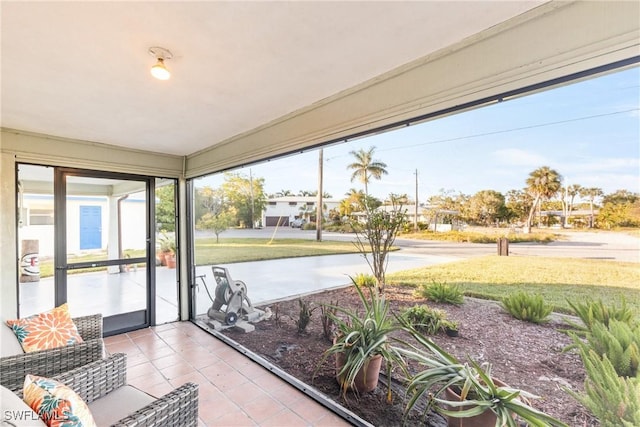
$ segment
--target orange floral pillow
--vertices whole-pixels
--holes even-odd
[[[25,353],[41,350],[55,348],[73,344],[83,342],[82,338],[79,334],[76,326],[73,322],[69,313],[67,304],[66,303],[49,311],[31,316],[23,319],[9,320],[5,323],[12,328]]]
[[[54,380],[32,375],[26,375],[23,391],[23,399],[38,415],[49,427],[96,427],[96,424],[86,403],[71,389],[65,385]]]

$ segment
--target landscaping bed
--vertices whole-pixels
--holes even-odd
[[[466,298],[464,304],[458,306],[432,303],[423,298],[415,296],[413,289],[405,286],[396,287],[388,286],[385,293],[395,313],[418,304],[426,304],[446,311],[449,319],[459,322],[459,337],[449,337],[442,333],[432,337],[436,343],[464,362],[469,356],[478,362],[489,362],[492,366],[492,374],[511,386],[536,394],[541,398],[530,402],[533,406],[573,426],[595,426],[599,423],[563,389],[582,390],[585,374],[580,357],[574,352],[561,352],[572,340],[561,331],[567,327],[560,316],[555,316],[546,324],[538,325],[514,319],[495,302]],[[331,345],[323,333],[320,304],[334,304],[346,308],[359,309],[361,303],[353,286],[342,289],[329,291],[303,297],[303,301],[313,309],[310,321],[304,333],[299,333],[296,322],[299,318],[300,302],[296,299],[269,305],[274,315],[269,319],[256,324],[256,330],[248,334],[228,329],[224,334],[279,367],[284,371],[315,388],[376,426],[396,426],[401,424],[405,402],[400,382],[394,387],[393,402],[387,403],[386,387],[382,380],[374,392],[358,396],[348,392],[346,398],[341,397],[335,374],[332,357],[323,364],[313,378],[324,351]],[[416,412],[408,420],[407,425],[443,425],[441,417],[432,415],[426,421],[422,421],[421,414]],[[393,377],[401,380],[397,373]]]

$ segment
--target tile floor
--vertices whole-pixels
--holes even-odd
[[[199,383],[199,426],[346,426],[351,425],[342,418],[258,364],[190,322],[176,322],[105,338],[106,346],[110,353],[122,352],[127,354],[128,367],[127,378],[129,383],[157,397],[186,382]]]

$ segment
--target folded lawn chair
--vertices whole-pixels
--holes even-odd
[[[84,341],[84,342],[56,348],[28,353],[24,353],[13,331],[5,324],[0,325],[1,350],[0,365],[0,385],[14,391],[22,389],[26,374],[31,374],[48,377],[61,373],[103,358],[105,354],[104,342],[102,338],[103,331],[102,314],[97,314],[72,319]]]

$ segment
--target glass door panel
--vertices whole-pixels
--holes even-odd
[[[74,315],[101,313],[104,317],[105,335],[150,324],[153,320],[152,314],[149,260],[150,229],[149,224],[149,199],[147,195],[150,191],[149,180],[99,174],[81,174],[76,171],[62,171],[61,180],[64,184],[64,211],[65,221],[61,224],[65,230],[60,240],[61,256],[58,263],[59,278],[66,295],[60,296],[67,301]]]
[[[24,164],[18,164],[18,214],[19,288],[18,294],[19,300],[18,312],[20,316],[24,317],[54,308],[55,301],[54,274],[54,172],[52,167]]]

